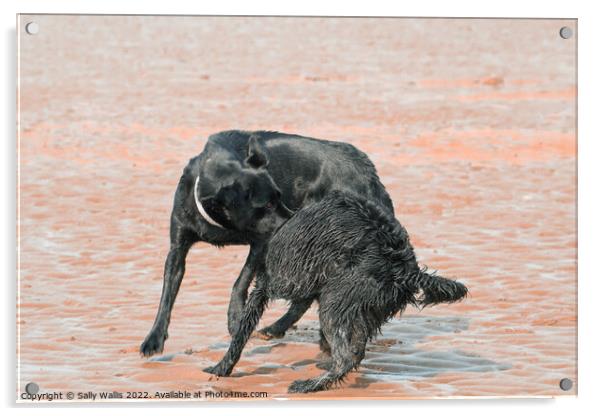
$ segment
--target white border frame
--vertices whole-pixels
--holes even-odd
[[[601,147],[600,104],[594,101],[602,91],[600,77],[602,70],[598,41],[602,38],[602,16],[596,12],[595,2],[561,1],[529,2],[513,0],[493,3],[464,0],[446,1],[421,1],[395,4],[391,1],[373,0],[369,2],[308,0],[296,2],[226,0],[209,4],[198,4],[183,0],[148,0],[143,3],[132,0],[103,0],[80,2],[65,0],[23,0],[15,3],[2,2],[3,47],[2,73],[2,114],[4,127],[4,166],[1,184],[4,202],[1,216],[3,235],[1,253],[4,266],[4,318],[1,322],[6,341],[2,347],[3,373],[1,388],[3,407],[10,407],[8,414],[32,412],[31,407],[43,407],[51,414],[80,414],[83,406],[91,414],[104,414],[108,411],[97,405],[69,406],[56,404],[31,406],[14,404],[15,375],[16,223],[16,68],[16,13],[183,14],[286,15],[466,17],[530,17],[579,19],[579,74],[578,167],[579,305],[579,399],[562,397],[552,400],[517,399],[378,402],[311,401],[279,403],[174,403],[105,405],[101,407],[127,407],[128,411],[149,414],[164,414],[167,407],[179,406],[183,414],[245,412],[245,416],[270,414],[305,415],[316,411],[332,413],[340,411],[351,414],[362,414],[374,408],[387,407],[386,411],[427,414],[466,415],[487,413],[494,416],[518,409],[545,415],[592,414],[599,407],[598,394],[600,367],[599,353],[602,349],[598,318],[602,313],[598,294],[602,293],[600,270],[597,262],[600,245],[602,202],[598,177],[602,178]]]

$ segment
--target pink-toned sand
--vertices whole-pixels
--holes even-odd
[[[168,226],[173,193],[184,164],[202,149],[208,134],[230,128],[278,130],[350,142],[370,155],[394,201],[398,218],[408,229],[421,262],[467,284],[472,293],[464,303],[409,311],[384,327],[382,336],[372,343],[361,367],[339,389],[296,398],[421,398],[455,396],[512,396],[576,394],[559,390],[560,378],[576,379],[576,222],[575,39],[561,40],[558,29],[575,21],[512,20],[241,18],[23,16],[22,22],[34,20],[41,26],[37,36],[20,35],[20,243],[18,392],[32,380],[44,391],[136,391],[154,393],[174,390],[228,392],[267,392],[269,398],[285,397],[290,381],[317,375],[318,326],[315,306],[283,340],[251,339],[232,377],[216,380],[200,370],[220,359],[227,346],[226,315],[228,294],[247,253],[244,247],[217,248],[198,243],[188,255],[187,270],[174,311],[164,354],[157,360],[141,359],[137,348],[152,325],[161,290],[163,263],[168,247]],[[261,323],[267,324],[285,311],[285,303],[275,302]]]

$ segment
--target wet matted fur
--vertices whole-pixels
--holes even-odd
[[[256,285],[245,306],[240,327],[233,337],[230,347],[221,362],[205,371],[222,376],[229,375],[239,358],[243,348],[259,320],[269,299],[281,298],[291,301],[318,300],[321,331],[320,347],[322,351],[332,355],[332,361],[326,372],[313,379],[294,381],[289,388],[289,392],[310,392],[324,390],[343,380],[346,374],[359,365],[364,356],[366,343],[379,332],[381,325],[398,313],[402,312],[408,304],[423,306],[445,302],[453,302],[464,299],[468,289],[462,284],[439,276],[419,267],[407,232],[394,217],[369,200],[343,192],[334,191],[320,201],[300,210],[274,233],[263,253],[256,280]]]
[[[393,213],[392,201],[379,179],[375,168],[368,156],[350,144],[276,132],[229,130],[211,135],[201,153],[190,160],[183,172],[176,189],[170,223],[170,248],[165,263],[162,293],[154,324],[139,348],[142,356],[151,356],[162,352],[167,338],[172,309],[184,275],[187,254],[195,243],[202,241],[218,246],[239,244],[250,246],[249,253],[242,269],[233,286],[228,311],[228,330],[233,336],[239,324],[248,289],[256,272],[257,262],[273,229],[291,216],[292,212],[321,199],[334,189],[363,195],[382,206],[383,210]],[[280,319],[260,331],[265,338],[284,336],[285,331],[298,321],[310,306],[312,301],[292,301],[290,308]]]

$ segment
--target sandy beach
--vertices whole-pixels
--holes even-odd
[[[267,398],[322,399],[401,399],[458,396],[548,396],[577,394],[577,300],[575,39],[561,40],[558,29],[575,21],[503,20],[160,17],[22,16],[23,22],[34,20],[41,26],[37,36],[20,35],[19,200],[18,397],[28,382],[37,382],[41,392],[142,392],[201,391],[203,400],[225,400],[219,392],[266,392]],[[397,217],[408,230],[420,262],[468,285],[471,295],[462,303],[408,311],[384,326],[382,335],[369,344],[363,365],[339,388],[310,395],[287,395],[287,387],[293,380],[317,376],[318,327],[316,304],[284,338],[268,341],[252,338],[231,377],[217,379],[200,370],[218,361],[228,347],[226,315],[230,290],[247,254],[247,247],[216,248],[200,242],[188,254],[186,274],[175,305],[163,356],[141,359],[137,349],[153,323],[161,291],[163,267],[169,244],[168,232],[173,193],[186,161],[201,151],[209,134],[232,128],[277,130],[351,143],[369,155],[394,202]],[[269,324],[286,310],[284,301],[273,302],[260,325]],[[569,392],[558,388],[562,377],[576,382]]]

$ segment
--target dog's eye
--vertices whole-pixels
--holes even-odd
[[[266,209],[272,209],[274,206],[275,205],[271,202],[268,202],[265,206]]]

